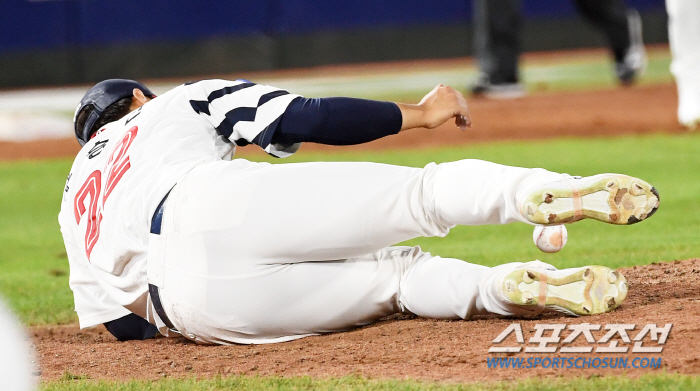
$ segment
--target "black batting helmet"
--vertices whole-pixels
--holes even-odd
[[[147,87],[137,81],[126,79],[109,79],[98,83],[89,90],[83,97],[76,109],[73,121],[75,133],[77,139],[81,146],[88,142],[92,133],[92,128],[101,115],[108,107],[121,99],[132,96],[134,88],[139,88],[145,95],[154,99],[155,95]],[[79,127],[77,123],[78,116],[84,110],[91,110],[83,127]]]

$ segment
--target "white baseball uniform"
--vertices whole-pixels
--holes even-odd
[[[416,168],[361,162],[328,162],[281,164],[256,163],[232,158],[236,144],[255,143],[277,157],[293,153],[300,145],[272,145],[270,136],[289,102],[297,96],[275,88],[242,81],[211,80],[180,86],[145,104],[142,108],[104,127],[79,153],[68,177],[59,218],[71,267],[70,282],[81,327],[91,327],[133,312],[151,321],[166,335],[171,333],[153,310],[147,284],[158,286],[164,311],[177,330],[188,338],[204,343],[271,343],[368,324],[392,313],[407,312],[431,318],[466,318],[478,313],[514,314],[517,310],[494,289],[500,276],[519,264],[491,268],[426,254],[418,248],[390,246],[418,236],[445,236],[454,225],[503,224],[516,221],[526,222],[516,204],[516,193],[526,186],[559,180],[561,175],[544,170],[510,167],[477,160],[465,160]],[[154,212],[166,195],[160,234],[149,233]]]
[[[678,108],[678,117],[680,122],[687,126],[697,125],[700,120],[700,2],[696,0],[666,0],[666,6],[669,19],[669,40],[672,56],[671,71],[675,78],[677,86],[679,103]]]

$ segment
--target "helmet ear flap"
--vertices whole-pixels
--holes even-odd
[[[75,134],[78,141],[81,146],[85,145],[89,139],[92,132],[91,131],[98,119],[102,111],[97,108],[94,104],[89,104],[79,109],[81,110],[76,113],[74,122]]]
[[[79,140],[79,142],[82,141],[81,146],[85,144],[90,138],[91,132],[92,129],[99,117],[100,113],[96,110],[92,110],[89,115],[82,130],[82,140]]]

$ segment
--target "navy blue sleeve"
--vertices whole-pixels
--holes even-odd
[[[282,115],[271,139],[272,143],[291,144],[301,142],[311,142],[330,145],[351,145],[365,143],[389,135],[398,133],[402,125],[402,113],[395,103],[362,99],[338,97],[322,98],[307,98],[299,97],[292,101]]]
[[[142,340],[154,338],[158,331],[156,327],[137,315],[131,313],[121,318],[105,323],[104,324],[108,331],[120,341],[135,340]]]

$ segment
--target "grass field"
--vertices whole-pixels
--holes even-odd
[[[410,241],[433,253],[486,265],[515,261],[528,261],[538,258],[562,268],[587,264],[602,264],[619,267],[698,257],[700,220],[696,196],[700,193],[697,169],[700,165],[700,133],[689,133],[682,135],[659,135],[588,139],[557,139],[545,141],[503,142],[438,149],[323,154],[315,152],[301,153],[277,163],[326,160],[371,161],[419,167],[428,163],[472,158],[525,167],[541,167],[577,175],[589,175],[602,172],[622,172],[643,178],[656,186],[661,196],[661,207],[655,216],[643,224],[619,227],[586,221],[569,226],[569,241],[564,250],[556,254],[543,254],[531,243],[532,227],[522,224],[480,227],[457,227],[445,238],[423,238]],[[71,163],[69,159],[29,162],[0,162],[0,292],[26,325],[76,323],[71,293],[68,287],[68,265],[57,221],[62,188]],[[632,379],[621,377],[557,379],[542,384],[535,379],[517,382],[461,385],[408,381],[384,381],[355,378],[330,379],[233,377],[222,379],[115,383],[76,379],[67,373],[63,380],[41,385],[46,390],[113,390],[320,389],[368,389],[387,390],[448,389],[529,390],[698,389],[700,381],[698,377],[665,374]],[[536,61],[524,69],[530,90],[542,89],[545,81],[549,90],[607,87],[611,85],[609,65],[604,57],[585,60],[575,56],[570,62],[559,61],[546,65]],[[398,88],[388,97],[375,92],[352,93],[358,84],[351,81],[334,89],[337,94],[390,98],[415,97],[415,91]],[[668,82],[668,54],[651,55],[649,82]],[[320,87],[316,95],[328,95]]]
[[[134,381],[120,383],[116,382],[80,380],[76,381],[68,378],[64,381],[51,384],[43,389],[54,391],[82,391],[87,389],[97,391],[115,390],[124,391],[195,391],[234,390],[256,391],[271,390],[338,390],[406,391],[421,390],[471,391],[483,390],[488,391],[613,391],[631,389],[638,391],[677,390],[697,390],[700,385],[700,378],[682,375],[645,376],[635,379],[624,377],[586,377],[571,379],[555,379],[544,382],[537,378],[528,379],[516,382],[500,382],[465,384],[445,384],[433,382],[406,380],[377,380],[354,377],[346,377],[338,379],[284,378],[275,377],[269,378],[246,377],[240,376],[203,380],[190,379],[182,380],[164,380],[156,382]]]

